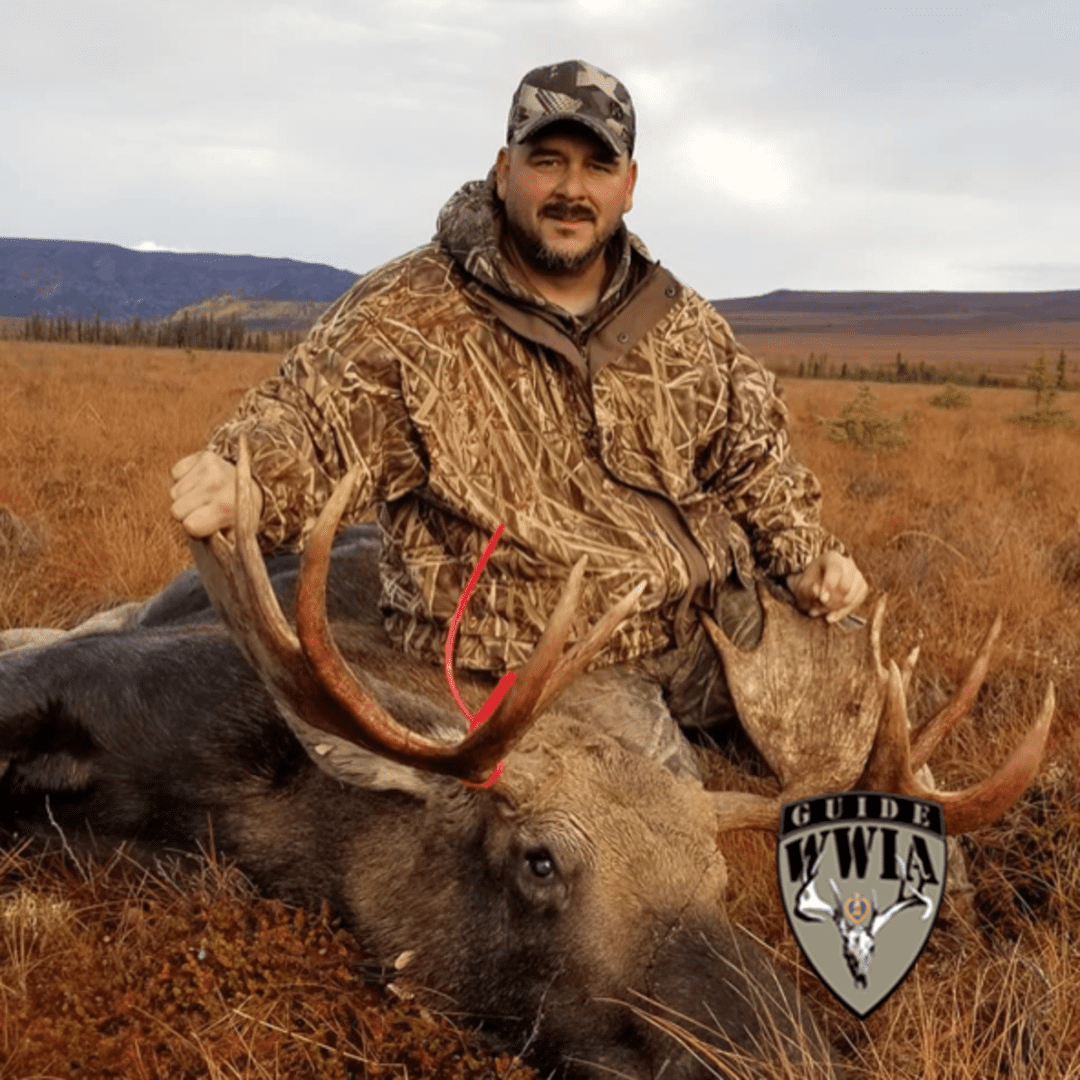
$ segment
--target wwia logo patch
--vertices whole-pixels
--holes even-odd
[[[847,792],[817,796],[783,805],[777,851],[779,883],[785,911],[795,937],[813,970],[849,1010],[864,1019],[892,993],[913,967],[929,938],[944,892],[948,854],[941,805],[904,796],[867,792]]]

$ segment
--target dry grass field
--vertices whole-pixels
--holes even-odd
[[[1007,419],[1030,404],[1030,392],[971,389],[971,407],[948,411],[930,407],[931,386],[874,386],[879,411],[905,420],[906,446],[877,454],[832,441],[820,418],[836,416],[858,389],[852,382],[786,381],[796,451],[824,482],[826,522],[845,539],[876,590],[890,594],[884,648],[898,658],[917,642],[923,651],[912,685],[913,712],[924,716],[947,696],[996,611],[1005,624],[986,683],[969,718],[932,760],[939,786],[962,787],[993,770],[1033,716],[1049,679],[1058,687],[1058,709],[1046,761],[1032,789],[1001,823],[963,840],[974,893],[941,919],[919,963],[900,989],[864,1024],[837,1006],[800,959],[776,898],[772,839],[740,833],[723,841],[733,863],[732,913],[772,949],[812,999],[851,1078],[1080,1078],[1080,429],[1025,430]],[[407,1002],[364,986],[363,949],[325,915],[303,914],[255,897],[237,873],[213,864],[176,886],[121,859],[106,868],[23,852],[0,855],[0,1076],[23,1080],[51,1077],[445,1077],[530,1075],[520,1065],[483,1056],[473,1036]],[[276,367],[274,356],[79,347],[0,341],[0,509],[0,626],[67,625],[116,600],[147,597],[187,563],[186,546],[168,515],[168,468],[230,410],[240,391]],[[1058,399],[1080,420],[1080,394]]]
[[[33,528],[42,548],[21,558],[6,557],[0,570],[0,625],[65,625],[121,598],[149,596],[187,563],[187,547],[168,515],[169,468],[182,455],[203,446],[208,429],[228,414],[242,390],[275,370],[280,358],[268,354],[106,347],[9,341],[0,345],[0,503]]]
[[[826,366],[839,373],[845,364],[852,373],[861,369],[894,371],[898,352],[910,370],[917,370],[921,364],[936,371],[978,380],[979,374],[1024,386],[1026,371],[1041,354],[1052,372],[1062,352],[1066,354],[1066,375],[1072,386],[1080,386],[1080,322],[1023,324],[992,328],[981,326],[947,332],[928,332],[926,327],[900,327],[897,332],[873,333],[862,326],[785,330],[772,326],[766,330],[750,325],[743,331],[736,317],[737,336],[746,348],[780,374],[797,374],[800,364],[808,364],[812,353],[818,361],[827,356]]]

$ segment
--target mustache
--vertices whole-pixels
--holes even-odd
[[[585,204],[579,204],[568,202],[564,200],[553,200],[542,207],[541,216],[564,221],[595,221],[596,216],[592,208]]]

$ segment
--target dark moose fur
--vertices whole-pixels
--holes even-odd
[[[342,784],[319,769],[275,710],[263,685],[219,623],[196,574],[178,577],[151,603],[138,630],[70,639],[44,648],[0,655],[0,826],[13,834],[78,840],[105,848],[126,840],[145,853],[214,849],[236,860],[266,892],[312,906],[325,899],[344,916],[377,960],[391,966],[403,944],[417,957],[404,972],[480,1019],[494,1042],[515,1052],[528,1044],[530,1060],[563,1076],[698,1079],[717,1075],[625,1004],[646,1006],[642,994],[675,1011],[693,1031],[753,1052],[754,1041],[769,1045],[778,1030],[794,1040],[818,1038],[792,990],[751,941],[722,917],[660,901],[656,911],[603,895],[596,868],[566,856],[541,821],[508,822],[491,793],[468,789],[455,780],[425,774],[415,791],[364,788]],[[363,525],[341,534],[335,547],[328,597],[329,615],[346,655],[363,655],[368,684],[389,713],[418,730],[445,729],[454,708],[439,669],[424,670],[390,651],[378,613],[378,534]],[[288,616],[298,559],[275,555],[267,563]],[[656,843],[643,833],[640,842],[619,837],[620,857],[647,867]],[[610,944],[581,936],[581,910],[605,920],[614,911]],[[619,921],[619,909],[638,913]]]

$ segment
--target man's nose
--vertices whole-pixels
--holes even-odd
[[[583,199],[588,195],[584,182],[584,170],[580,165],[571,164],[563,171],[557,191],[569,200]]]

